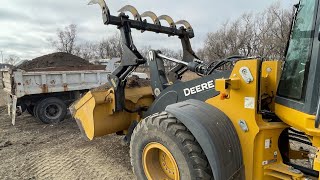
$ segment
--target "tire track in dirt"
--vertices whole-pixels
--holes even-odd
[[[12,145],[0,149],[0,179],[50,179],[54,180],[67,179],[86,179],[128,180],[134,180],[135,178],[131,170],[129,154],[129,148],[121,145],[120,141],[122,137],[112,135],[96,139],[92,141],[88,141],[81,137],[81,135],[75,122],[71,120],[66,120],[60,124],[52,126],[43,124],[37,121],[31,115],[25,115],[18,117],[16,126],[12,126],[10,122],[10,118],[6,115],[5,108],[0,108],[0,144],[9,141]]]

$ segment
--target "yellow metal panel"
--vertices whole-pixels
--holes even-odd
[[[215,87],[216,91],[225,91],[226,89],[226,79],[218,79],[216,80],[215,81]]]
[[[217,96],[207,100],[206,102],[218,108],[226,114],[231,120],[234,125],[240,140],[243,154],[243,159],[245,167],[245,173],[246,179],[251,180],[259,179],[270,180],[281,178],[286,179],[291,178],[292,176],[289,171],[273,170],[267,169],[265,168],[271,165],[277,165],[282,168],[282,160],[278,146],[278,140],[280,135],[284,129],[288,128],[287,124],[280,122],[269,122],[262,119],[262,115],[259,112],[259,100],[264,98],[260,95],[266,95],[269,99],[273,99],[269,103],[272,111],[274,102],[274,97],[276,92],[279,79],[281,63],[277,61],[272,61],[262,62],[258,60],[244,60],[236,63],[229,79],[225,80],[216,80],[220,93],[227,96],[229,98],[221,98]],[[248,68],[253,77],[252,81],[248,81],[247,77],[243,76],[243,69],[245,69]],[[244,120],[249,130],[247,131],[243,130],[239,124],[240,120]],[[238,79],[235,84],[233,89],[230,85],[233,79]],[[229,85],[226,90],[225,85]]]
[[[279,61],[264,61],[262,64],[261,71],[260,90],[260,96],[261,96],[260,100],[263,101],[263,100],[270,101],[269,107],[271,111],[274,111],[274,101],[276,94],[277,88],[279,83],[281,72],[282,72],[281,67],[281,62]],[[268,98],[269,99],[264,99],[264,98]]]
[[[306,133],[307,135],[314,136],[320,136],[320,129],[315,128],[315,116],[313,115],[309,115],[304,113],[290,108],[279,104],[275,104],[275,112],[280,119],[284,122],[290,126],[295,128],[301,131]],[[320,145],[319,143],[318,146]]]
[[[221,91],[223,92],[227,90],[228,88],[236,90],[240,89],[240,86],[241,82],[240,78],[233,78],[229,79],[216,79],[215,82],[215,87],[216,91]]]
[[[219,93],[227,93],[229,97],[228,99],[222,100],[218,96],[207,100],[206,102],[218,108],[226,114],[230,118],[233,123],[235,127],[241,143],[245,168],[246,179],[259,179],[259,177],[253,177],[253,173],[254,149],[255,138],[259,131],[259,127],[258,127],[255,119],[258,118],[257,112],[258,92],[258,81],[260,64],[260,60],[244,60],[236,63],[236,64],[231,74],[230,78],[239,78],[241,88],[237,90],[222,91]],[[247,84],[240,74],[240,67],[248,67],[253,77],[253,81]],[[245,132],[240,128],[239,123],[240,120],[244,120],[248,127],[249,131]]]
[[[265,167],[266,171],[265,175],[270,175],[276,177],[280,178],[278,179],[283,179],[281,178],[287,179],[287,178],[291,180],[292,179],[296,180],[301,179],[304,177],[303,173],[298,173],[291,170],[293,168],[282,163],[277,163]]]
[[[125,111],[121,112],[114,112],[115,106],[115,100],[114,91],[115,90],[111,89],[107,91],[97,91],[89,92],[82,98],[73,105],[74,112],[73,115],[81,129],[82,129],[87,137],[91,140],[95,137],[97,137],[121,131],[127,130],[132,122],[133,121],[139,121],[141,118],[138,113],[130,113]],[[154,99],[152,93],[152,89],[149,87],[145,87],[141,88],[131,88],[125,89],[126,98],[125,104],[126,108],[131,109],[135,109],[139,107],[147,106],[147,107],[151,105]]]

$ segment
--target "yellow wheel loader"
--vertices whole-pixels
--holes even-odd
[[[320,119],[319,115],[320,107],[319,99],[320,93],[320,63],[319,59],[320,39],[319,35],[320,21],[319,0],[302,0],[297,4],[284,65],[279,61],[267,61],[257,58],[235,56],[207,64],[200,60],[191,49],[190,40],[194,35],[191,25],[186,21],[174,22],[172,18],[166,15],[158,16],[150,11],[140,14],[133,6],[126,6],[120,10],[119,16],[112,16],[104,0],[92,0],[91,4],[98,3],[102,9],[103,21],[105,25],[116,25],[121,32],[123,48],[123,56],[120,67],[108,76],[110,89],[99,91],[91,91],[71,107],[73,114],[84,134],[90,139],[112,133],[125,134],[125,140],[130,146],[131,163],[137,179],[169,180],[210,179],[221,180],[238,179],[255,180],[292,179],[296,180],[319,179],[320,161]],[[180,38],[183,49],[183,59],[179,60],[165,56],[159,51],[150,51],[148,58],[143,58],[132,42],[131,29],[154,32]],[[126,88],[127,76],[139,66],[148,63],[150,70],[150,86]],[[201,75],[200,79],[184,82],[180,79],[187,70]],[[164,64],[168,61],[176,63],[174,68],[167,71]],[[233,66],[232,70],[220,70],[223,65]],[[126,16],[125,12],[132,12],[133,20]],[[164,26],[165,21],[168,25]]]

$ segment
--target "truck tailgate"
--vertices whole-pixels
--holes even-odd
[[[8,70],[3,70],[0,72],[2,75],[1,74],[2,78],[4,91],[6,91],[6,92],[11,94],[12,92],[13,94],[13,80],[11,75],[12,71]]]

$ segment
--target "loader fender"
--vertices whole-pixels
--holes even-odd
[[[194,136],[205,153],[210,164],[214,177],[214,179],[219,180],[240,179],[244,179],[244,169],[240,142],[234,126],[230,120],[222,111],[207,103],[197,100],[193,99],[170,105],[166,109],[166,111],[174,116],[186,126]]]

